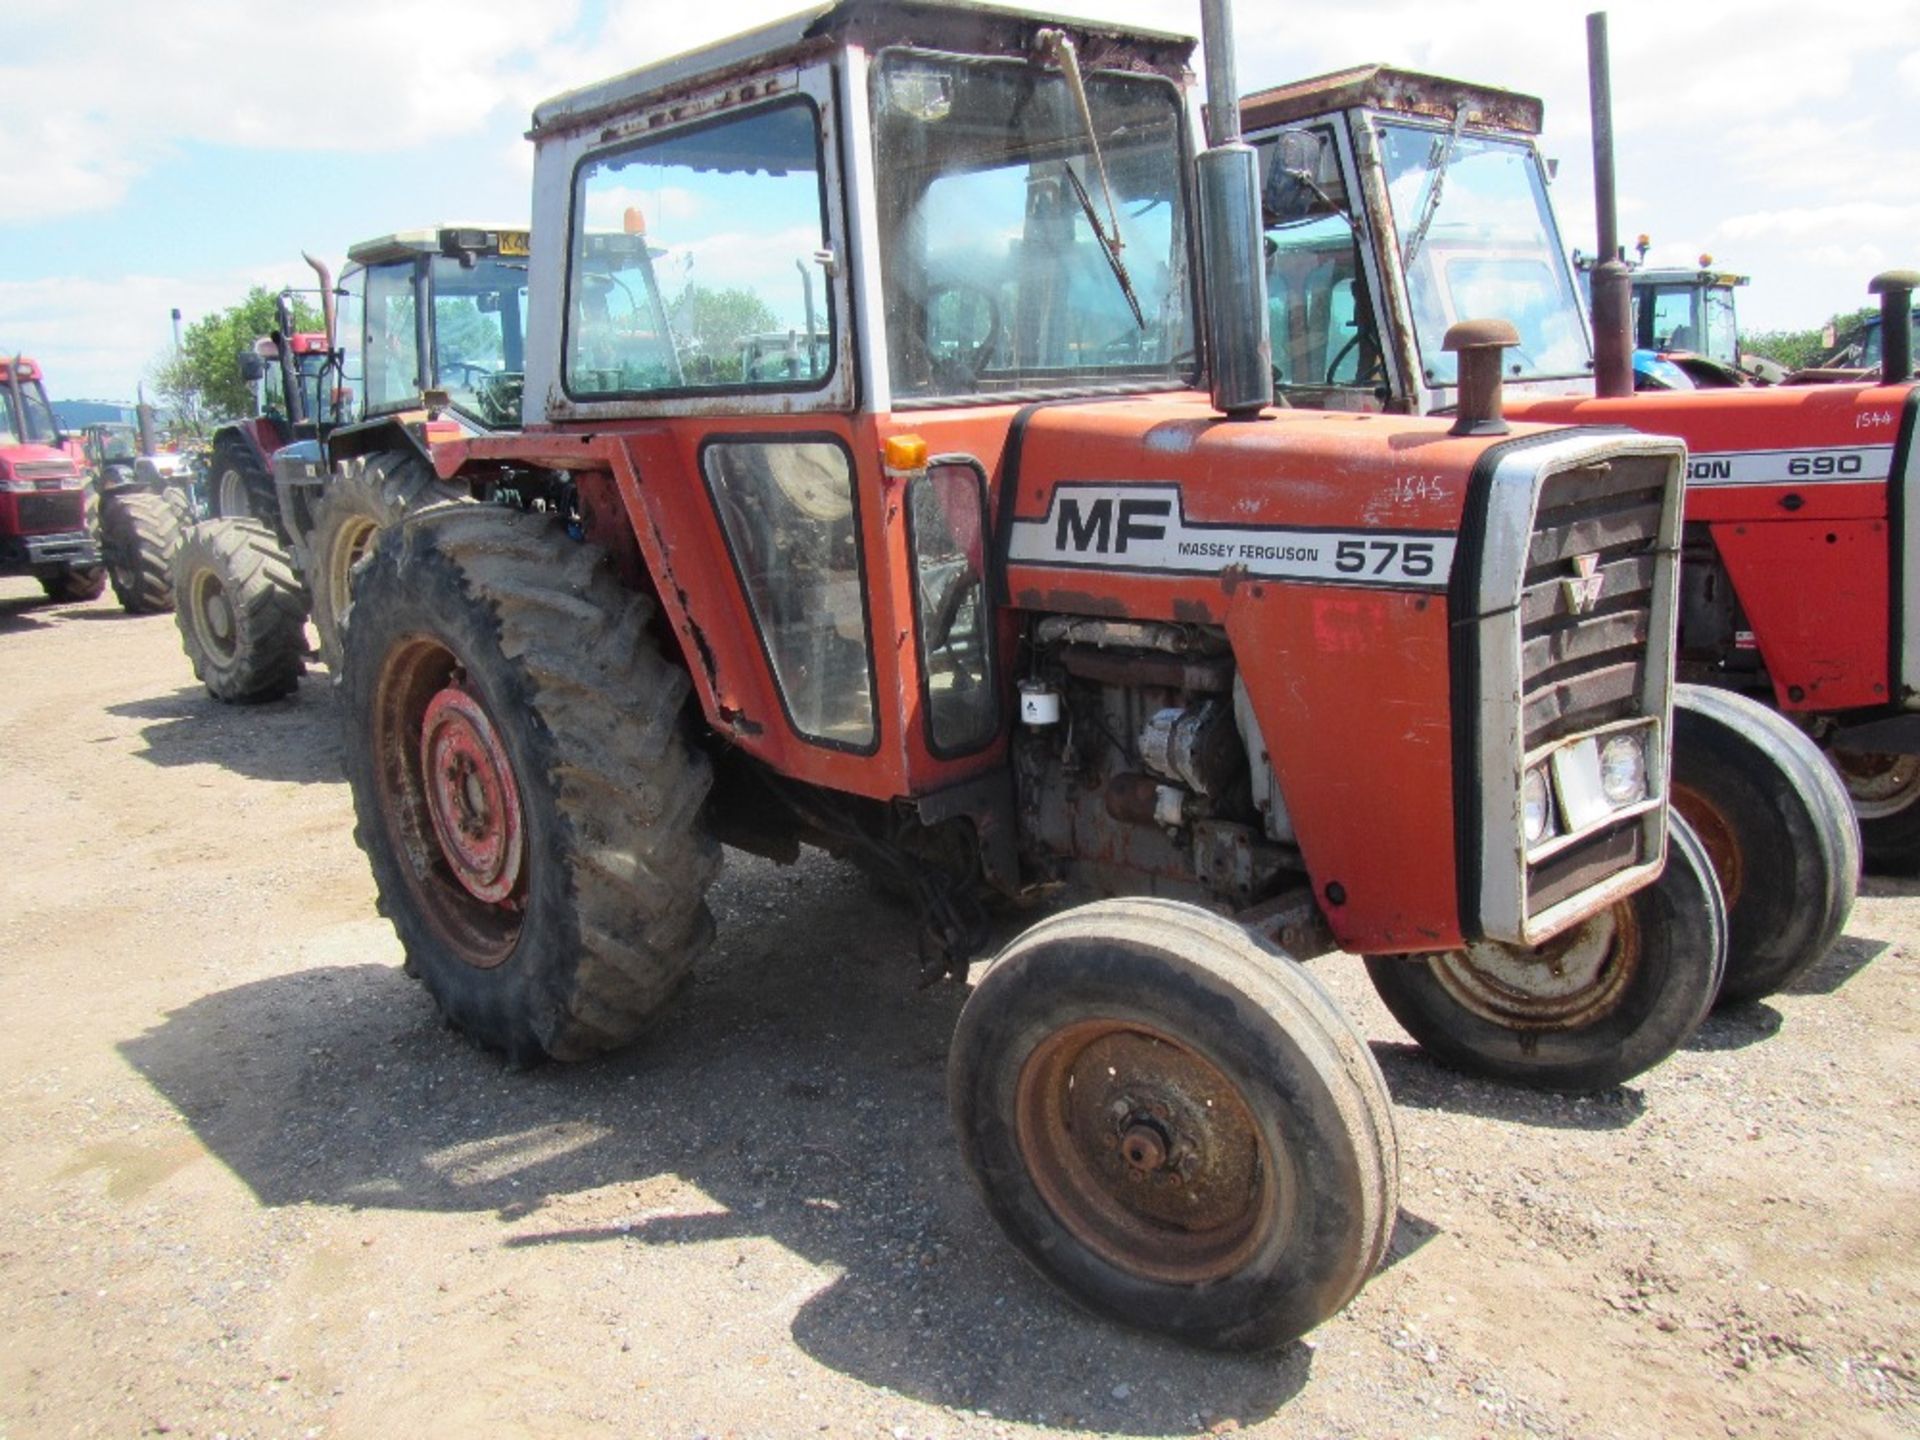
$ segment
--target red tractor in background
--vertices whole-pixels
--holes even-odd
[[[269,357],[276,363],[281,406],[292,425],[264,431],[271,417],[221,432],[213,472],[215,518],[194,528],[173,565],[183,643],[197,674],[217,700],[242,703],[280,697],[296,687],[307,657],[306,620],[314,620],[323,661],[338,671],[340,627],[349,603],[349,576],[377,533],[419,503],[465,496],[439,482],[424,457],[427,438],[484,432],[518,420],[524,348],[527,234],[524,228],[495,225],[445,225],[391,234],[353,246],[337,288],[326,266],[307,256],[318,276],[325,331],[289,337],[292,290],[279,297],[279,329],[242,359],[248,374],[262,379]],[[263,434],[280,442],[269,454],[255,455]]]
[[[281,523],[273,478],[272,455],[298,438],[312,438],[319,418],[331,412],[332,398],[328,391],[333,365],[333,351],[327,334],[292,331],[292,290],[286,290],[277,298],[278,328],[239,356],[241,376],[255,386],[255,416],[220,427],[212,439],[208,502],[214,516],[253,519],[277,528]]]
[[[1240,114],[1262,158],[1264,226],[1276,374],[1293,404],[1335,410],[1454,414],[1467,400],[1465,370],[1492,363],[1507,415],[1683,435],[1690,447],[1685,553],[1674,740],[1675,801],[1713,853],[1731,910],[1727,999],[1755,999],[1781,987],[1820,959],[1843,928],[1857,885],[1859,843],[1845,793],[1799,724],[1840,706],[1884,706],[1886,640],[1884,478],[1893,441],[1913,427],[1908,391],[1859,387],[1688,390],[1592,399],[1594,356],[1579,284],[1556,226],[1546,169],[1535,146],[1543,109],[1534,97],[1373,65],[1245,96]],[[1581,604],[1604,616],[1628,584],[1603,565],[1581,580]],[[1481,334],[1466,354],[1445,345],[1449,327],[1475,313],[1509,322],[1505,335]],[[1858,477],[1872,482],[1852,492],[1831,482]]]
[[[78,602],[99,597],[107,583],[98,542],[95,497],[47,400],[40,366],[30,358],[0,356],[0,574],[34,576],[51,599]]]
[[[1273,409],[1253,151],[1239,141],[1225,3],[1205,5],[1213,146],[1193,154],[1188,38],[973,5],[843,0],[540,105],[522,431],[427,442],[434,475],[477,502],[422,507],[382,533],[355,574],[340,686],[358,836],[413,973],[453,1023],[516,1058],[577,1059],[630,1041],[668,1002],[713,934],[705,898],[725,844],[787,861],[812,844],[890,876],[919,902],[926,973],[962,975],[983,944],[982,897],[1117,896],[1043,919],[1001,952],[965,1005],[947,1074],[962,1155],[993,1216],[1034,1266],[1093,1309],[1202,1344],[1272,1346],[1338,1311],[1381,1260],[1396,1210],[1392,1109],[1373,1057],[1296,957],[1346,947],[1430,1050],[1480,1072],[1562,1089],[1614,1085],[1670,1054],[1708,1011],[1724,973],[1724,914],[1710,859],[1668,798],[1682,446],[1629,431],[1507,425],[1481,392],[1453,420]],[[810,337],[794,366],[747,366],[742,339],[787,329]]]

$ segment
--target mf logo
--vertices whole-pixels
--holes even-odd
[[[1561,580],[1569,612],[1575,615],[1582,615],[1592,610],[1601,598],[1605,577],[1598,571],[1598,556],[1594,554],[1575,555],[1571,561],[1575,574]]]
[[[1131,541],[1160,541],[1167,536],[1167,520],[1172,516],[1172,501],[1165,499],[1101,497],[1084,504],[1076,498],[1064,497],[1059,501],[1054,550],[1063,552],[1071,548],[1083,553],[1090,549],[1100,553],[1126,554]]]

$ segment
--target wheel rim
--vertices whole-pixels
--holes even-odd
[[[1834,765],[1843,780],[1858,816],[1864,820],[1881,818],[1902,812],[1920,801],[1920,756],[1836,751],[1828,752]]]
[[[194,574],[190,594],[189,613],[202,649],[223,667],[232,662],[238,651],[237,621],[231,599],[221,578],[211,570],[203,569]]]
[[[1673,784],[1671,794],[1672,804],[1693,828],[1705,848],[1721,888],[1726,907],[1730,911],[1737,905],[1744,886],[1744,854],[1733,825],[1722,811],[1702,792],[1690,786]]]
[[[378,528],[373,522],[356,518],[346,522],[338,533],[327,561],[328,605],[336,632],[344,622],[351,607],[350,580],[353,569],[367,555],[378,535]]]
[[[1123,1020],[1089,1020],[1043,1037],[1023,1066],[1016,1086],[1015,1133],[1022,1159],[1041,1197],[1076,1240],[1105,1261],[1140,1278],[1167,1283],[1194,1284],[1228,1277],[1243,1267],[1279,1224],[1283,1198],[1274,1161],[1240,1089],[1211,1061],[1166,1034]]]
[[[387,657],[376,685],[371,717],[379,804],[402,858],[404,879],[420,903],[419,910],[460,960],[477,969],[495,969],[511,956],[520,934],[529,878],[524,805],[506,746],[480,699],[467,689],[464,668],[454,654],[439,642],[419,636],[399,644]]]
[[[1468,1011],[1507,1029],[1533,1031],[1576,1031],[1598,1022],[1618,1006],[1638,970],[1642,954],[1641,932],[1631,905],[1623,901],[1544,945],[1528,950],[1483,940],[1462,950],[1427,957],[1440,986]]]
[[[217,489],[218,512],[222,517],[243,518],[249,516],[248,489],[244,476],[236,468],[229,468],[221,474]]]

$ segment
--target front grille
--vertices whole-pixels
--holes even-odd
[[[65,479],[75,475],[74,465],[69,460],[46,460],[42,461],[21,461],[13,463],[11,468],[14,478],[23,481],[37,481]]]
[[[44,534],[84,530],[84,491],[64,491],[20,494],[15,497],[21,534]]]
[[[1542,486],[1521,596],[1522,724],[1526,751],[1568,735],[1645,714],[1647,648],[1661,563],[1657,553],[1669,463],[1664,457],[1629,455],[1551,475]],[[1582,574],[1575,557],[1589,557],[1600,584],[1597,601],[1576,606]]]

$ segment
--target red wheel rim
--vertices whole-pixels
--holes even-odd
[[[475,898],[489,904],[507,901],[519,883],[524,847],[520,800],[509,760],[492,721],[456,677],[429,701],[421,725],[420,754],[429,812],[445,860],[455,879]]]

